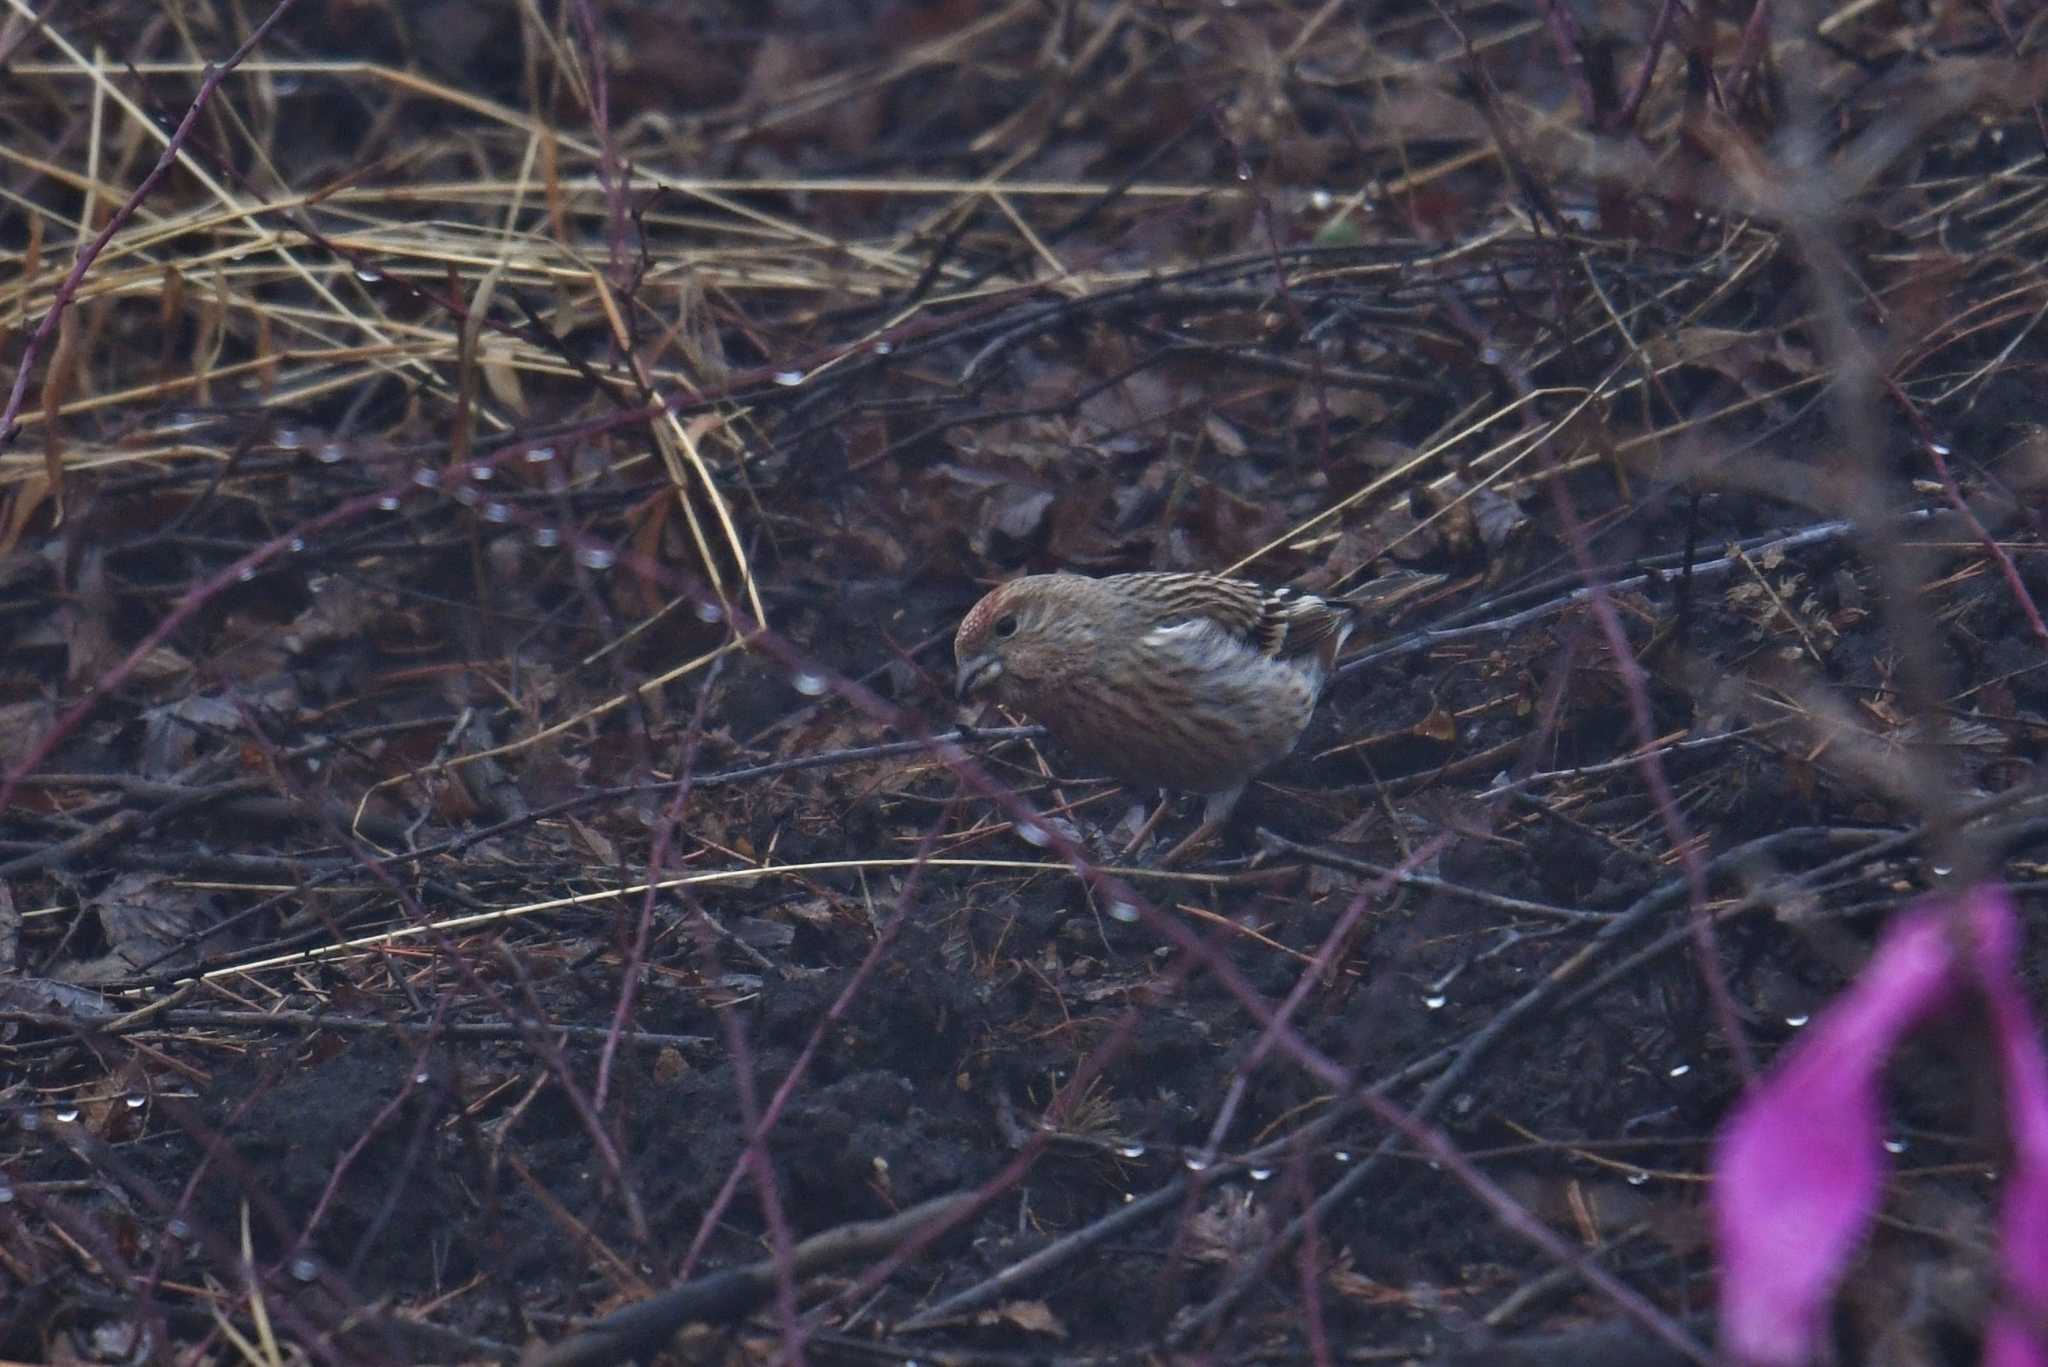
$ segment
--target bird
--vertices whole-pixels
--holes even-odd
[[[1093,577],[1071,573],[1031,574],[999,584],[967,611],[954,638],[958,699],[994,701],[1040,723],[1065,750],[1127,785],[1206,795],[1203,824],[1163,859],[1165,864],[1218,831],[1252,778],[1288,754],[1305,731],[1346,641],[1358,624],[1358,609],[1352,602],[1215,574],[1188,572],[1142,572]]]

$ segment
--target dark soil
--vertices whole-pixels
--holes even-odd
[[[1506,1216],[1478,1177],[1703,1343],[1716,1286],[1701,1197],[1708,1143],[1745,1083],[1852,978],[1896,907],[1994,871],[2039,906],[2043,515],[2039,23],[1976,6],[1848,6],[1768,20],[1760,48],[1714,9],[1150,4],[660,5],[574,0],[539,29],[516,7],[307,3],[289,10],[183,137],[185,154],[87,270],[60,332],[37,336],[82,240],[141,184],[162,143],[98,97],[67,52],[104,49],[103,79],[170,127],[260,14],[120,2],[3,28],[0,364],[28,381],[0,492],[0,1357],[40,1361],[563,1361],[1112,1359],[1606,1363],[1684,1360]],[[996,715],[954,749],[912,743],[953,726],[951,631],[988,585],[1023,571],[1234,568],[1337,594],[1395,572],[1442,576],[1362,635],[1296,753],[1251,788],[1219,845],[1169,871],[1115,854],[1130,795]],[[1983,1041],[1964,1020],[1925,1032],[1892,1069],[1895,1185],[1833,1328],[1842,1362],[1975,1362],[2002,1141]],[[547,1357],[593,1318],[761,1263],[777,1271],[681,1330]],[[958,1192],[978,1201],[886,1234],[846,1229]],[[1393,1131],[1370,1097],[1438,1129],[1462,1163]],[[1194,826],[1183,802],[1149,857]]]

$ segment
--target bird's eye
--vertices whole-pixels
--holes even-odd
[[[1017,617],[1012,613],[1001,618],[995,623],[993,631],[995,636],[1000,639],[1007,639],[1015,635],[1019,625]]]

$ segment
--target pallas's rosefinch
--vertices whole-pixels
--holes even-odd
[[[1134,573],[1097,578],[1064,573],[1026,576],[1000,585],[971,608],[955,635],[958,696],[995,700],[1035,720],[1078,759],[1127,784],[1209,795],[1200,835],[1214,832],[1253,777],[1289,753],[1305,729],[1356,617],[1351,605],[1281,588],[1200,573]]]

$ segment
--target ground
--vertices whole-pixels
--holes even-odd
[[[236,8],[109,2],[0,23],[0,365],[14,386],[0,435],[0,1355],[23,1361],[1020,1360],[1679,1362],[1713,1342],[1717,1268],[1704,1195],[1711,1141],[1751,1081],[1825,1016],[1903,906],[2002,876],[2028,922],[2038,904],[2043,686],[2042,20],[2008,4],[1778,7],[1016,3],[409,5],[347,0]],[[1216,847],[1162,869],[1195,804],[1127,858],[1113,834],[1136,801],[1020,723],[954,701],[951,633],[991,583],[1045,570],[1224,570],[1333,595],[1436,576],[1361,632],[1296,752],[1252,786]],[[1840,1362],[1973,1362],[1991,1298],[2005,1123],[1982,1021],[1965,1009],[1920,1030],[1887,1071],[1885,1215],[1826,1328]]]

